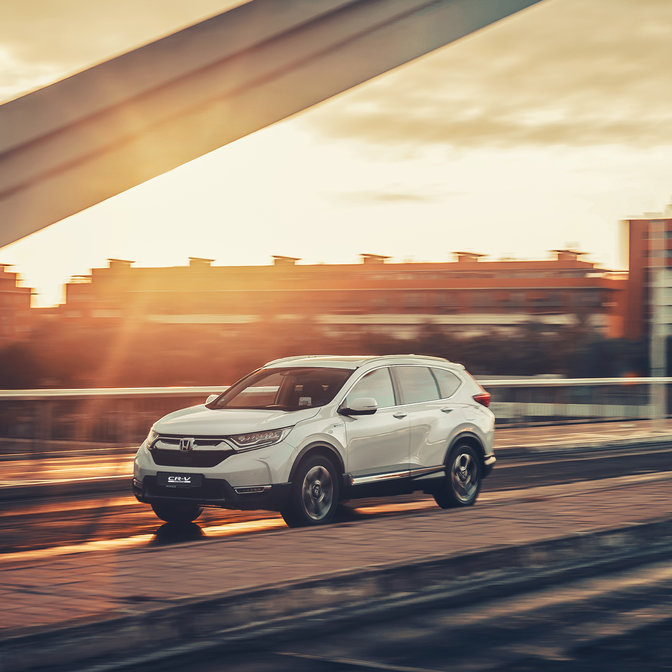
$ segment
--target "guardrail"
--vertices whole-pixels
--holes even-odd
[[[208,394],[223,392],[228,386],[200,386],[165,388],[113,388],[59,390],[47,389],[19,390],[0,390],[0,439],[16,439],[39,443],[54,441],[116,443],[133,443],[141,441],[154,421],[168,412],[189,406],[203,403]],[[497,423],[522,425],[538,423],[653,418],[667,415],[666,392],[672,378],[557,379],[553,378],[485,379],[478,380],[492,395],[491,407],[497,417]]]
[[[667,377],[649,378],[633,378],[557,379],[551,378],[508,380],[492,380],[484,379],[479,381],[492,395],[491,407],[497,418],[498,424],[514,424],[521,425],[545,422],[601,421],[623,419],[648,419],[664,417],[669,414],[667,388],[672,382],[672,378]]]
[[[14,390],[0,390],[0,439],[29,439],[35,442],[57,441],[115,443],[139,442],[145,437],[151,425],[160,417],[174,410],[203,403],[208,395],[226,390],[228,386],[200,386],[195,387],[145,388],[102,388],[61,390],[49,389]]]

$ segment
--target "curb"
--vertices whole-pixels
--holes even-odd
[[[214,649],[230,652],[264,648],[293,636],[330,631],[375,617],[382,618],[447,602],[455,606],[477,599],[487,599],[548,584],[668,557],[672,549],[672,518],[564,536],[520,546],[496,546],[461,555],[425,557],[412,564],[398,563],[358,568],[297,581],[265,586],[249,591],[243,589],[179,600],[167,607],[143,609],[139,604],[136,612],[102,617],[97,622],[64,624],[56,628],[5,636],[0,643],[0,656],[3,672],[86,670],[101,672],[153,665],[187,656],[189,661]]]

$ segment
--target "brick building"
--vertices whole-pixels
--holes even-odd
[[[655,314],[667,336],[672,335],[672,203],[661,213],[648,213],[640,217],[623,220],[629,270],[625,299],[626,304],[625,317],[625,335],[632,339],[648,338],[651,333],[651,326]]]
[[[555,250],[553,259],[534,261],[503,260],[486,262],[478,253],[456,252],[454,261],[430,263],[392,263],[382,255],[362,254],[360,264],[298,264],[299,259],[277,255],[268,266],[214,266],[212,259],[190,258],[188,266],[164,268],[136,268],[131,261],[110,259],[108,267],[93,269],[90,276],[76,276],[66,287],[66,303],[57,311],[70,325],[94,328],[105,323],[129,322],[146,325],[199,325],[228,330],[251,323],[308,321],[332,336],[362,331],[382,331],[413,338],[426,323],[463,333],[480,333],[492,327],[507,329],[532,320],[554,327],[583,321],[611,338],[623,335],[624,290],[626,282],[624,274],[612,273],[581,259],[581,253],[571,250]]]
[[[20,286],[19,274],[6,270],[11,266],[6,264],[0,264],[0,348],[13,342],[21,340],[30,332],[33,321],[33,317],[30,309],[32,289],[27,287]]]

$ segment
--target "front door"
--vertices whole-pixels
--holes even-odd
[[[357,398],[367,397],[376,399],[379,408],[373,415],[366,415],[345,417],[345,427],[347,440],[346,451],[346,469],[354,478],[360,478],[386,474],[409,472],[410,424],[406,412],[397,405],[388,366],[367,373],[356,383],[345,399],[345,405]]]

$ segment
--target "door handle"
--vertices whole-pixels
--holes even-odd
[[[441,411],[445,413],[450,413],[455,409],[449,408],[442,408]]]
[[[404,413],[398,412],[393,414],[393,417],[398,419],[402,419],[408,416],[406,415],[408,414]]]

